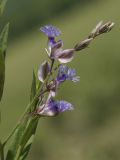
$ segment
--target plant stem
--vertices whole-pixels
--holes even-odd
[[[53,58],[52,61],[50,71],[50,75],[52,72],[53,66],[55,61]]]

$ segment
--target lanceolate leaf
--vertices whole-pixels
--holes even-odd
[[[14,141],[11,146],[8,152],[6,160],[21,160],[26,157],[30,149],[31,143],[32,145],[34,135],[37,127],[38,122],[38,118],[34,119],[31,117],[30,116],[28,120],[27,116],[24,121],[21,123],[20,124],[17,130],[16,131],[14,138],[13,136],[13,141]]]
[[[36,79],[35,73],[33,73],[33,78],[31,90],[31,100],[29,105],[28,106],[27,110],[21,120],[13,136],[13,141],[8,151],[6,160],[24,160],[28,153],[30,149],[30,147],[33,141],[34,136],[37,126],[39,118],[31,115],[33,114],[29,113],[34,110],[33,109],[35,110],[36,106],[37,102],[38,104],[39,98],[38,99],[40,84],[37,84]]]
[[[5,75],[5,63],[4,56],[1,52],[0,50],[0,101],[2,97],[4,83]]]
[[[5,57],[7,46],[8,33],[9,29],[9,24],[7,24],[4,28],[1,34],[0,35],[0,101],[2,96],[4,83],[5,75]]]
[[[4,160],[4,149],[2,144],[0,140],[0,160]]]
[[[6,52],[7,45],[8,35],[9,27],[9,23],[7,23],[5,27],[3,29],[1,34],[0,35],[0,49],[4,55]]]
[[[30,100],[31,102],[34,97],[36,93],[36,78],[34,70],[33,71],[33,76],[31,88]]]
[[[1,16],[5,8],[7,1],[8,0],[0,0],[0,14]]]
[[[21,144],[22,148],[20,158],[20,160],[24,160],[25,158],[28,154],[31,146],[33,142],[36,130],[38,122],[39,119],[37,118],[32,120],[31,121],[28,126],[28,127],[24,136]]]

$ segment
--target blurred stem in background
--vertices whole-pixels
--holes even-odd
[[[8,34],[9,28],[9,22],[2,30],[2,32],[0,34],[0,102],[3,94],[4,83],[5,79],[5,60],[7,45]],[[2,16],[3,12],[4,11],[7,0],[1,0],[0,3],[0,16]],[[1,160],[4,160],[4,147],[0,139],[0,156]],[[1,107],[0,110],[0,124],[1,122],[1,118],[2,120],[1,115]]]

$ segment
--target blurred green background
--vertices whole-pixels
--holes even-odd
[[[65,159],[74,160],[120,160],[120,73],[120,56],[119,52],[120,48],[119,41],[120,34],[119,19],[120,15],[119,11],[120,5],[120,0],[108,0],[104,1],[92,0],[91,1],[85,0],[63,0],[59,1],[53,0],[50,1],[46,0],[42,1],[24,0],[19,1],[13,0],[8,0],[5,12],[1,21],[2,26],[9,20],[11,24],[6,62],[6,78],[4,94],[1,105],[2,109],[2,123],[0,133],[0,137],[5,138],[12,129],[23,112],[29,100],[29,95],[32,76],[32,69],[38,67],[41,62],[46,59],[46,54],[44,50],[46,46],[46,38],[43,34],[39,32],[39,26],[46,24],[52,24],[61,29],[63,33],[60,38],[64,40],[64,48],[69,48],[74,46],[78,42],[83,40],[100,20],[108,21],[112,19],[116,24],[115,28],[109,33],[99,37],[91,44],[89,48],[77,54],[75,60],[68,65],[77,69],[78,76],[79,74],[81,78],[80,83],[73,84],[72,82],[66,82],[59,91],[57,98],[66,100],[74,104],[75,110],[71,112],[64,113],[55,118],[44,118],[40,120],[35,140],[30,153],[27,159],[30,160],[67,160]]]

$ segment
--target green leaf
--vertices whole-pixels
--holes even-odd
[[[35,119],[34,119],[30,122],[25,134],[21,143],[22,148],[21,152],[21,156],[20,159],[23,160],[25,159],[29,152],[29,151],[34,139],[37,126],[38,122],[39,119],[37,118]]]
[[[33,69],[33,76],[31,88],[30,101],[31,102],[34,98],[36,94],[37,91],[39,90],[42,83],[39,81],[36,75],[37,75],[35,71]],[[34,100],[34,104],[32,106],[34,107],[31,107],[31,112],[34,111],[38,101],[37,102],[37,98],[35,102]]]
[[[30,100],[31,102],[34,97],[36,93],[36,78],[34,70],[33,71],[33,76],[31,89]]]
[[[30,147],[33,141],[33,137],[34,137],[38,122],[39,118],[39,117],[34,116],[34,117],[31,115],[30,110],[35,111],[36,107],[37,102],[38,104],[39,98],[40,88],[40,84],[36,83],[35,73],[33,71],[33,78],[31,90],[31,100],[29,105],[28,105],[24,115],[21,120],[14,134],[12,139],[13,141],[8,151],[6,160],[24,160],[26,156],[27,156],[30,149]]]
[[[8,35],[9,27],[9,23],[7,23],[3,29],[1,34],[0,35],[0,48],[1,54],[4,54],[6,53],[7,45]],[[5,56],[6,55],[4,55],[4,56]]]
[[[10,149],[8,151],[7,155],[6,160],[14,160],[14,158],[16,155],[18,151],[19,145],[24,134],[24,130],[25,130],[28,119],[27,117],[24,119],[23,120],[19,125],[15,132],[13,137],[13,141],[11,145],[10,144]]]
[[[6,160],[24,160],[26,156],[27,156],[30,149],[31,145],[33,142],[34,137],[36,130],[39,118],[39,117],[34,116],[34,118],[31,114],[31,111],[35,111],[37,104],[39,100],[40,88],[40,83],[37,79],[34,70],[33,73],[33,78],[31,87],[30,102],[26,109],[26,110],[20,122],[18,123],[17,128],[16,128],[14,133],[12,133],[13,137],[12,138],[12,143],[8,151],[7,155]]]
[[[34,140],[35,134],[35,130],[37,129],[35,129],[32,136],[31,136],[26,145],[21,155],[20,160],[25,160],[25,159],[27,156],[30,150],[32,144]]]
[[[8,0],[1,0],[0,3],[0,15],[2,15],[4,11],[7,1]]]
[[[0,35],[0,100],[1,100],[3,92],[3,89],[5,77],[5,57],[7,46],[8,33],[9,29],[9,24],[7,24],[3,29],[2,33]]]
[[[0,160],[4,160],[4,148],[0,140]]]
[[[24,121],[21,123],[20,124],[20,125],[16,131],[15,136],[13,138],[14,143],[10,146],[9,152],[8,152],[6,160],[21,160],[19,159],[23,160],[27,155],[30,149],[31,143],[32,145],[34,135],[36,130],[39,118],[35,118],[29,117],[29,119],[26,117]]]

